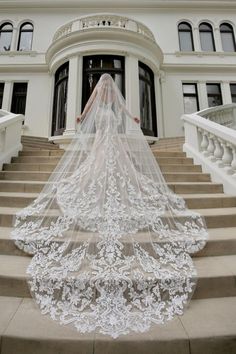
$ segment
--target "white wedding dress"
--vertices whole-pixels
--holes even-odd
[[[125,103],[117,87],[109,75],[105,74],[101,78],[92,97],[87,104],[87,112],[78,132],[43,190],[32,204],[17,214],[12,235],[17,245],[27,252],[34,254],[27,272],[30,289],[43,314],[48,314],[62,324],[74,325],[81,333],[97,330],[114,337],[134,331],[139,332],[147,331],[152,323],[159,324],[171,319],[176,315],[181,315],[192,295],[196,282],[196,272],[189,254],[200,250],[206,243],[207,233],[204,221],[200,215],[187,209],[183,199],[169,190],[162,176],[159,168],[142,133],[125,108]]]

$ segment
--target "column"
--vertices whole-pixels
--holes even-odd
[[[69,75],[68,79],[67,100],[67,108],[66,127],[63,135],[73,135],[76,130],[76,117],[79,115],[81,102],[81,93],[82,89],[81,87],[82,77],[81,73],[82,67],[82,58],[78,56],[75,56],[69,59]]]
[[[231,92],[230,87],[230,83],[228,82],[222,82],[221,84],[222,98],[223,104],[231,104],[232,102]]]
[[[215,27],[214,29],[214,33],[215,43],[216,52],[223,52],[222,43],[221,38],[220,29],[219,27]]]
[[[11,46],[10,50],[12,51],[16,51],[17,49],[18,32],[18,28],[17,27],[13,27],[12,38],[11,42]]]
[[[162,89],[161,85],[163,77],[164,77],[164,71],[162,74],[162,79],[161,79],[160,75],[161,73],[158,75],[156,72],[154,75],[155,95],[156,112],[157,118],[157,127],[158,137],[164,137],[164,117],[163,112],[162,93]]]
[[[208,108],[208,101],[207,92],[206,83],[204,82],[198,82],[198,86],[199,102],[199,108],[200,110]]]
[[[194,46],[194,50],[197,52],[201,51],[201,45],[200,41],[199,30],[198,26],[194,26],[193,29],[193,36]]]
[[[3,96],[2,107],[3,110],[10,111],[11,109],[12,94],[13,86],[13,82],[11,81],[5,81],[4,88]]]
[[[125,82],[126,102],[127,108],[133,116],[137,116],[140,117],[140,108],[139,87],[139,76],[138,59],[135,57],[131,55],[127,55],[125,59]],[[127,122],[127,130],[131,126],[130,122]]]

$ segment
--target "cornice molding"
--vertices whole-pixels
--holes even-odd
[[[119,8],[210,8],[229,9],[236,8],[236,4],[235,0],[119,0],[119,4],[114,7]],[[111,0],[67,0],[65,3],[65,0],[0,0],[0,8],[12,8],[16,9],[29,8],[93,8],[111,8]]]

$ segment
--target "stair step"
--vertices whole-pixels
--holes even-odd
[[[208,230],[209,234],[209,239],[206,245],[202,250],[192,256],[195,257],[207,257],[211,256],[232,255],[236,254],[236,229],[233,227],[226,228],[212,228]],[[13,229],[12,227],[0,227],[0,254],[5,255],[18,255],[25,256],[25,253],[17,247],[15,245],[14,240],[10,239],[10,234]],[[143,245],[145,244],[145,249],[149,249],[147,243],[149,239],[145,233],[140,233],[136,239]],[[81,241],[87,240],[87,233],[80,232],[81,235],[80,240]]]
[[[183,152],[179,151],[171,151],[173,152],[165,151],[157,151],[153,150],[153,153],[155,157],[175,157],[182,158],[186,157],[186,153],[182,151]]]
[[[3,169],[5,171],[52,171],[56,168],[56,163],[27,163],[21,162],[23,163],[14,163],[4,164]],[[187,172],[185,173],[192,172],[201,172],[202,170],[200,165],[174,164],[167,164],[165,165],[160,165],[160,168],[162,172]]]
[[[231,207],[229,208],[219,208],[207,209],[209,208],[203,209],[196,209],[196,211],[205,217],[206,224],[208,228],[231,227],[236,226],[236,207]],[[0,207],[0,226],[10,226],[12,225],[13,217],[21,208],[11,207]],[[52,213],[54,216],[54,212],[52,209]],[[57,213],[55,213],[55,216],[57,216]],[[178,217],[181,218],[181,216]]]
[[[163,325],[153,325],[147,333],[131,333],[127,336],[122,336],[114,340],[109,337],[96,332],[81,334],[72,327],[60,325],[46,315],[42,315],[32,299],[24,299],[13,297],[0,297],[0,305],[1,317],[0,322],[2,345],[2,354],[68,354],[84,353],[89,354],[111,354],[128,353],[132,351],[136,354],[190,354],[190,347],[192,354],[236,354],[235,332],[236,322],[236,298],[234,297],[192,300],[188,308],[183,315]]]
[[[236,255],[231,255],[227,256],[203,257],[194,258],[194,262],[198,273],[198,280],[197,287],[192,298],[196,299],[218,297],[236,296],[236,285],[235,281],[236,273]],[[0,273],[0,281],[1,285],[0,292],[0,296],[30,297],[30,293],[26,279],[26,269],[30,262],[30,256],[18,256],[0,255],[0,262],[1,266]]]
[[[192,209],[201,208],[199,209],[210,208],[217,208],[232,207],[236,207],[236,196],[229,196],[222,193],[218,193],[214,194],[188,194],[182,195],[186,202],[188,208]],[[0,192],[0,206],[11,207],[24,207],[30,204],[38,195],[38,193],[28,193],[6,192]]]
[[[31,172],[27,171],[0,171],[0,179],[5,180],[29,180],[42,181],[46,181],[50,178],[51,172],[39,171],[36,172],[32,171]],[[184,181],[188,182],[192,181],[201,182],[206,182],[210,181],[210,174],[204,173],[196,173],[192,172],[188,173],[184,172],[183,173],[179,172],[175,172],[177,173],[164,173],[163,175],[166,181],[169,182],[181,181],[184,182]]]
[[[24,150],[19,152],[19,156],[62,156],[64,154],[64,150],[60,149],[54,150],[33,149],[35,150]]]
[[[223,188],[222,184],[217,183],[197,182],[177,182],[175,183],[168,183],[169,188],[176,193],[179,194],[186,193],[184,194],[193,193],[197,194],[202,193],[223,193]],[[26,181],[4,180],[0,180],[0,192],[17,192],[36,193],[40,192],[47,182],[43,181],[36,181],[38,182],[30,181]]]

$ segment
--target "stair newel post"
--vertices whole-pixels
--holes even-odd
[[[215,136],[214,137],[214,142],[215,146],[214,157],[215,159],[214,160],[216,163],[217,164],[221,163],[223,154],[223,150],[221,146],[220,140]]]
[[[232,159],[232,155],[230,147],[227,142],[223,141],[222,142],[223,149],[222,164],[221,163],[220,167],[224,167],[223,168],[227,174],[231,174],[232,172],[231,165]]]

